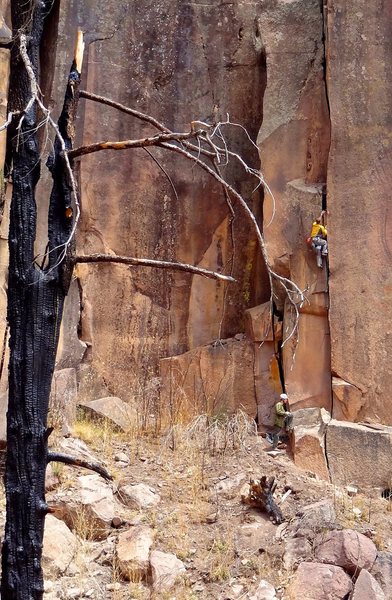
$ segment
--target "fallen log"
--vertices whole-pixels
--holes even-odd
[[[277,485],[274,476],[268,479],[265,475],[258,479],[251,479],[245,490],[241,493],[241,499],[242,503],[259,508],[260,509],[268,514],[273,522],[280,525],[284,520],[283,514],[274,499],[273,495]]]

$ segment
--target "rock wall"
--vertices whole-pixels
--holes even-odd
[[[80,253],[105,252],[182,261],[233,272],[239,284],[226,290],[223,284],[178,273],[104,265],[78,268],[82,305],[80,338],[88,347],[80,373],[80,394],[86,398],[100,393],[118,395],[128,400],[141,394],[149,379],[155,375],[159,358],[178,354],[220,337],[227,337],[242,329],[241,316],[244,309],[269,297],[268,280],[257,250],[255,238],[243,213],[236,207],[233,221],[221,189],[181,158],[153,150],[154,155],[173,180],[178,200],[167,178],[145,151],[100,154],[83,159],[80,168],[83,213],[78,243]],[[86,32],[87,48],[85,59],[83,87],[149,113],[176,130],[187,130],[192,119],[225,119],[228,112],[233,121],[242,123],[255,139],[262,119],[262,101],[265,84],[265,64],[255,25],[258,2],[241,2],[228,5],[145,0],[126,3],[62,3],[59,16],[55,75],[52,94],[55,111],[61,101],[65,74],[77,25]],[[83,101],[79,129],[80,140],[86,143],[106,138],[117,139],[136,137],[153,132],[151,128],[101,105]],[[234,141],[237,150],[257,166],[257,153],[249,148],[246,135],[238,129]],[[232,182],[238,182],[245,197],[250,197],[253,183],[245,178],[237,165],[228,173]],[[249,201],[261,223],[261,198],[255,193]]]
[[[389,176],[391,171],[391,122],[388,99],[391,92],[391,10],[388,3],[338,0],[279,0],[187,3],[181,0],[98,2],[58,2],[48,23],[42,61],[42,90],[55,116],[60,110],[76,29],[82,28],[87,42],[82,87],[148,113],[177,130],[187,130],[192,119],[212,120],[229,118],[244,125],[259,147],[259,157],[240,128],[227,135],[248,162],[261,167],[268,185],[264,194],[252,193],[254,185],[234,163],[225,174],[239,188],[263,228],[270,262],[276,273],[292,278],[307,294],[297,322],[291,305],[279,284],[274,291],[275,327],[265,337],[265,306],[270,297],[269,282],[253,231],[242,211],[235,205],[233,217],[221,189],[179,157],[152,150],[159,165],[143,150],[85,156],[78,167],[83,212],[77,240],[79,253],[104,252],[183,261],[233,273],[238,284],[228,286],[186,274],[109,265],[79,266],[68,298],[57,368],[77,378],[79,399],[86,401],[102,396],[119,396],[129,403],[142,397],[157,374],[161,358],[162,402],[170,402],[174,363],[192,379],[183,382],[191,406],[195,399],[194,389],[211,388],[208,395],[214,407],[222,396],[218,381],[229,381],[224,398],[227,408],[243,405],[264,424],[270,424],[272,404],[284,385],[294,410],[312,407],[327,408],[335,420],[392,422],[388,391],[392,382],[389,351],[392,332]],[[82,100],[77,125],[78,143],[137,137],[154,132],[151,128],[107,107]],[[326,207],[330,243],[329,270],[316,268],[315,257],[305,244],[311,222]],[[7,202],[0,231],[0,340],[6,340],[5,310]],[[46,245],[47,179],[43,178],[39,191],[39,225],[37,253]],[[4,119],[7,87],[8,49],[0,47],[0,110]],[[9,36],[1,21],[0,44]],[[4,154],[4,134],[0,134],[0,160]],[[0,9],[7,18],[7,1],[1,1]],[[3,367],[0,394],[6,389]],[[217,338],[231,341],[215,346]],[[160,166],[171,176],[174,188]]]
[[[333,374],[351,385],[350,390],[361,397],[357,414],[350,416],[354,420],[367,419],[392,425],[392,415],[389,394],[392,383],[392,368],[389,354],[392,342],[392,247],[390,238],[392,229],[392,211],[390,197],[390,184],[392,172],[392,124],[390,106],[392,87],[392,70],[390,58],[392,47],[392,8],[390,2],[360,0],[354,3],[344,0],[329,0],[326,14],[327,30],[327,58],[328,92],[331,115],[331,148],[328,167],[328,201],[330,233],[330,311],[332,362]]]

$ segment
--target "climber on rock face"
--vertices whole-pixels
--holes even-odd
[[[310,237],[312,241],[312,246],[315,251],[317,255],[317,264],[321,269],[323,265],[322,261],[322,257],[328,255],[327,229],[321,224],[321,219],[319,218],[312,223],[312,228]]]

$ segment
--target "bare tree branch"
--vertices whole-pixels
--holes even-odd
[[[103,466],[97,463],[92,462],[82,459],[77,458],[66,454],[55,452],[48,452],[47,462],[58,462],[79,467],[85,468],[93,471],[97,473],[107,480],[113,480],[113,478]]]
[[[156,146],[165,141],[180,141],[189,139],[193,137],[197,138],[199,135],[204,134],[204,130],[197,130],[184,133],[164,133],[149,137],[133,140],[125,140],[112,142],[110,141],[104,141],[76,148],[68,152],[69,158],[73,159],[80,156],[104,150],[121,150],[133,148],[152,146]]]
[[[93,254],[89,255],[78,255],[73,258],[74,263],[117,263],[142,267],[151,267],[183,271],[203,276],[207,278],[233,282],[237,281],[233,277],[199,267],[184,263],[148,259],[144,259],[126,256],[121,256],[106,254]]]
[[[124,113],[135,117],[140,120],[150,124],[159,130],[165,133],[173,133],[167,127],[151,116],[104,97],[82,90],[79,95],[83,98],[99,103],[112,107]],[[206,156],[213,158],[216,154],[207,150],[199,148],[188,142],[184,142],[185,146],[194,151],[199,151]]]

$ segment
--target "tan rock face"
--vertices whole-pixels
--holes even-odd
[[[392,427],[386,427],[379,430],[362,425],[332,420],[327,427],[326,439],[329,468],[332,482],[340,485],[354,484],[365,487],[390,487],[391,470],[390,459],[392,448]]]
[[[238,282],[227,293],[223,284],[182,274],[106,265],[79,268],[77,272],[82,290],[81,340],[91,345],[84,360],[89,368],[88,379],[96,391],[98,384],[106,387],[105,395],[117,395],[127,401],[142,393],[146,382],[155,372],[160,358],[181,353],[219,337],[227,337],[238,332],[243,309],[267,300],[269,296],[268,284],[253,233],[242,213],[235,207],[235,219],[231,225],[231,214],[221,189],[181,158],[153,150],[154,154],[171,178],[178,194],[178,201],[168,179],[156,163],[144,151],[89,156],[81,164],[82,225],[78,237],[79,252],[99,251],[155,258],[176,259],[213,268],[231,269],[234,238],[235,250],[233,272]],[[214,5],[194,3],[181,6],[168,0],[153,3],[145,1],[114,2],[109,6],[100,0],[93,4],[62,3],[56,52],[56,72],[51,95],[56,112],[62,102],[64,79],[73,45],[73,33],[77,25],[87,32],[83,87],[152,114],[177,130],[187,130],[193,117],[209,120],[229,117],[244,125],[255,140],[261,121],[265,74],[263,53],[255,21],[262,9],[257,2]],[[155,130],[102,106],[81,100],[79,141],[90,142],[103,138],[120,139],[142,136]],[[257,151],[249,149],[246,134],[238,129],[232,134],[237,138],[236,149],[257,166]],[[238,164],[233,163],[228,173],[231,180],[241,182],[242,193],[249,198],[254,187],[253,181],[246,181]],[[260,196],[256,192],[249,202],[260,216]],[[95,396],[83,388],[84,400],[91,400]]]
[[[172,406],[178,417],[182,415],[191,417],[201,412],[214,413],[221,411],[233,411],[239,407],[251,416],[255,416],[257,412],[253,370],[254,356],[253,344],[247,341],[223,340],[224,342],[198,348],[183,355],[162,360],[160,364],[162,380],[161,400],[164,407]]]
[[[389,353],[392,333],[391,272],[392,258],[391,237],[392,215],[390,199],[391,161],[392,146],[389,99],[392,92],[392,79],[390,55],[390,6],[381,0],[352,2],[334,0],[327,11],[328,63],[328,91],[331,114],[332,134],[328,174],[328,195],[330,254],[330,308],[332,367],[335,374],[356,387],[363,394],[365,405],[360,412],[360,417],[392,425],[389,395],[392,384],[392,368]]]
[[[337,377],[333,377],[332,380],[333,406],[332,417],[337,420],[357,421],[359,417],[362,408],[365,402],[365,398],[360,390],[351,384]]]

